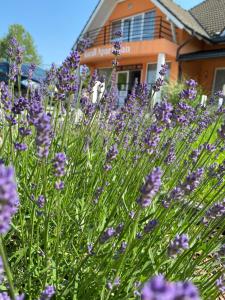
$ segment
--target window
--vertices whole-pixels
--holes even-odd
[[[215,92],[225,90],[225,68],[221,69],[217,69],[215,72],[214,83],[213,90],[214,94]]]
[[[108,82],[108,80],[109,80],[112,73],[112,68],[101,68],[103,69],[98,69],[98,74],[100,79],[104,79],[104,81]]]
[[[138,41],[142,39],[143,25],[143,15],[138,15],[133,18],[132,27],[132,41]]]
[[[129,18],[124,19],[112,22],[111,33],[111,41],[115,40],[116,37],[115,37],[114,33],[121,30],[123,34],[122,39],[124,42],[135,41],[154,39],[155,27],[155,11],[153,10],[148,12],[141,14],[136,15]]]
[[[150,88],[155,82],[158,77],[156,73],[157,73],[157,64],[148,64],[147,73],[147,83]],[[165,78],[166,81],[169,81],[171,67],[171,63],[167,63],[168,67],[168,70],[166,75]]]
[[[130,41],[131,27],[131,21],[133,20],[129,19],[125,19],[127,20],[124,20],[123,25],[123,41],[128,42]]]
[[[111,31],[112,40],[114,40],[116,38],[115,33],[119,31],[122,31],[122,20],[118,20],[120,21],[114,21],[112,24],[112,33]]]
[[[151,11],[146,13],[145,12],[144,18],[143,35],[143,40],[152,39],[154,38],[155,28],[155,11]]]

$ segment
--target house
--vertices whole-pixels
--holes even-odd
[[[166,62],[169,66],[167,78],[173,81],[183,78],[193,78],[197,80],[207,94],[223,89],[225,82],[225,0],[206,0],[189,10],[184,9],[171,0],[100,0],[80,35],[74,46],[81,40],[87,38],[92,41],[91,46],[84,53],[81,58],[81,64],[87,64],[91,70],[98,69],[100,74],[108,75],[111,71],[113,58],[112,51],[112,43],[114,39],[114,32],[122,30],[122,52],[117,69],[117,82],[121,97],[121,101],[123,101],[135,82],[146,82],[150,85],[154,82],[162,64]]]

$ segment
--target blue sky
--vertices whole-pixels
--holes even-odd
[[[23,25],[32,35],[37,46],[38,51],[42,57],[44,66],[48,66],[53,62],[60,64],[70,51],[74,41],[79,34],[95,6],[98,0],[28,0],[9,0],[7,1],[2,1],[1,6],[0,33],[0,37],[5,35],[10,24],[18,23]],[[201,2],[201,0],[176,0],[176,2],[185,8],[189,8]]]

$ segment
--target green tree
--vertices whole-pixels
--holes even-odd
[[[42,64],[41,63],[41,58],[37,51],[34,41],[30,33],[26,31],[24,27],[22,25],[18,24],[14,24],[9,26],[9,28],[8,32],[6,36],[0,40],[0,59],[3,60],[9,60],[8,53],[9,42],[12,37],[15,37],[19,43],[25,50],[24,55],[23,62],[28,63],[34,63],[38,65]]]

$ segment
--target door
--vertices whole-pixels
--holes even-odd
[[[129,75],[129,79],[128,92],[131,93],[131,92],[134,87],[135,86],[140,84],[141,80],[141,70],[133,70],[135,71],[130,71]]]
[[[121,72],[117,72],[117,83],[119,95],[118,106],[120,107],[124,105],[125,103],[125,99],[127,98],[128,92],[129,75],[129,71],[119,71]]]
[[[218,69],[215,71],[214,84],[213,91],[214,93],[219,91],[223,91],[224,93],[225,89],[225,68],[220,68],[222,69]]]

